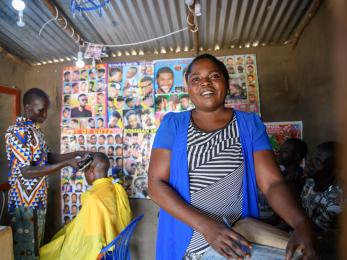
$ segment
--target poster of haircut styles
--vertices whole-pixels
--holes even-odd
[[[155,94],[183,93],[187,91],[184,79],[185,73],[187,67],[193,59],[188,59],[179,59],[163,60],[159,60],[155,61],[154,71],[155,77]]]
[[[155,104],[154,97],[154,90],[153,86],[154,82],[153,76],[154,70],[153,62],[140,62],[138,63],[119,63],[109,64],[109,75],[107,104],[108,116],[108,128],[124,128],[123,122],[124,110],[137,110],[135,111],[144,110],[150,111],[153,113],[152,117],[154,117],[154,113],[153,109]],[[119,124],[115,124],[115,120],[119,120]],[[117,118],[121,117],[121,119],[117,119]]]
[[[134,132],[125,132],[123,142],[123,165],[124,183],[123,185],[127,192],[129,197],[136,198],[148,198],[148,190],[147,177],[150,155],[151,148],[155,134],[150,131],[144,132]]]
[[[65,153],[79,151],[83,151],[100,152],[104,153],[108,156],[110,163],[110,167],[108,172],[108,176],[112,176],[117,182],[123,183],[124,178],[123,169],[123,131],[120,129],[78,129],[76,130],[64,130],[61,135],[61,153]],[[81,208],[81,194],[87,190],[88,185],[85,179],[83,172],[77,171],[70,167],[64,167],[61,172],[62,179],[61,182],[62,206],[63,212],[63,221],[66,224],[74,218]]]
[[[75,67],[64,67],[63,76],[62,102],[61,121],[61,126],[63,130],[70,130],[92,128],[105,128],[107,123],[106,98],[107,66],[106,64],[100,64],[93,69],[91,66],[87,66],[82,69]]]
[[[260,103],[259,90],[257,69],[256,62],[256,56],[253,54],[248,54],[244,55],[235,55],[231,56],[219,57],[219,58],[225,65],[229,74],[229,85],[228,94],[225,102],[225,106],[230,108],[234,108],[242,111],[255,112],[260,116]]]
[[[178,112],[192,109],[194,107],[189,98],[188,93],[187,85],[185,81],[185,77],[186,71],[188,66],[192,60],[190,57],[186,59],[180,59],[160,60],[154,61],[154,71],[155,79],[154,77],[155,107],[155,118],[157,127],[159,126],[162,119],[164,115],[168,112]]]
[[[303,139],[303,125],[302,121],[293,121],[289,122],[269,122],[265,123],[266,129],[267,132],[270,140],[270,142],[275,153],[276,155],[278,152],[281,144],[285,142],[286,140],[290,138],[294,138]]]

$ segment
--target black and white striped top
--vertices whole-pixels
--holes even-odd
[[[224,128],[211,132],[204,132],[198,129],[191,120],[188,130],[188,161],[191,201],[191,205],[210,217],[222,222],[224,216],[232,223],[240,218],[242,211],[242,184],[244,164],[242,150],[236,118],[234,115],[232,119]],[[193,235],[187,250],[187,254],[203,254],[209,246],[207,242],[201,234],[194,230]]]

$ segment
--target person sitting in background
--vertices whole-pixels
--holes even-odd
[[[130,222],[132,214],[126,192],[120,184],[112,184],[112,179],[107,178],[107,172],[110,165],[107,156],[101,153],[94,153],[91,165],[85,170],[85,177],[88,184],[92,185],[91,189],[82,194],[82,207],[80,211],[74,219],[54,236],[51,242],[40,248],[40,259],[72,259],[95,260],[103,247],[110,243]]]
[[[280,147],[278,160],[280,165],[284,167],[282,173],[289,186],[293,191],[296,196],[297,196],[299,200],[302,189],[305,181],[304,182],[303,168],[299,165],[305,157],[307,153],[307,144],[303,140],[294,138],[290,138],[285,141]]]
[[[286,182],[291,190],[299,204],[300,202],[300,195],[305,181],[303,172],[303,168],[299,165],[305,157],[307,153],[307,144],[303,140],[294,138],[290,138],[285,141],[280,147],[278,158],[278,161],[281,167],[281,171],[284,177]],[[284,230],[289,231],[291,228],[276,214],[274,212],[266,199],[264,194],[259,193],[259,205],[261,214],[261,218],[266,222],[270,224],[274,225]]]
[[[337,176],[338,170],[336,164],[337,152],[338,144],[335,142],[326,142],[317,146],[316,150],[312,154],[308,159],[303,173],[309,178],[307,178],[301,194],[302,205],[307,214],[315,225],[317,237],[316,237],[318,253],[322,259],[340,259],[337,254],[338,236],[339,231],[337,227],[337,220],[339,215],[343,209],[343,192],[341,188],[337,183]]]
[[[325,231],[334,229],[336,227],[338,215],[342,212],[343,200],[343,191],[337,183],[336,172],[337,174],[336,159],[337,155],[336,153],[338,143],[334,142],[326,142],[317,146],[316,150],[312,154],[308,159],[304,172],[308,177],[301,193],[302,205],[308,215],[319,231]]]

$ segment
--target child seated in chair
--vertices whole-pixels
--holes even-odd
[[[82,208],[74,220],[69,223],[54,236],[51,242],[40,248],[40,259],[72,259],[76,260],[81,259],[96,259],[101,249],[109,243],[130,223],[132,215],[127,195],[121,184],[113,184],[111,179],[107,177],[107,172],[109,168],[109,159],[105,154],[99,153],[94,153],[92,163],[85,171],[85,177],[89,185],[92,185],[91,189],[82,194]]]

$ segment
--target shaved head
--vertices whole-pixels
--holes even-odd
[[[106,178],[107,176],[108,170],[110,166],[110,163],[108,157],[103,153],[97,152],[93,154],[93,159],[92,163],[89,168],[85,171],[85,177],[89,185],[93,184],[94,181],[101,178]]]
[[[96,152],[93,157],[93,161],[92,165],[93,165],[101,170],[105,171],[107,173],[109,166],[110,168],[110,163],[108,158],[104,153]]]

